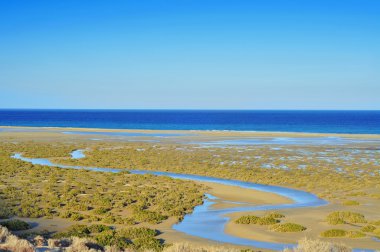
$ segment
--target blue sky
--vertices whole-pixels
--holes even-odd
[[[299,0],[229,0],[128,0],[98,1],[94,0],[32,1],[2,0],[0,6],[0,108],[110,108],[133,109],[139,108],[178,109],[380,109],[380,1],[372,0],[311,1]]]

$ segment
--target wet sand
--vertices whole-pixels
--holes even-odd
[[[347,134],[325,133],[311,133],[289,132],[276,132],[244,131],[229,131],[215,130],[211,131],[207,130],[150,130],[128,129],[109,129],[93,128],[47,127],[32,127],[0,126],[3,131],[0,131],[2,133],[51,133],[62,134],[62,132],[74,132],[78,131],[89,132],[94,132],[94,136],[101,132],[120,132],[131,133],[154,134],[172,134],[183,135],[181,136],[173,136],[176,138],[195,138],[200,137],[205,140],[204,137],[224,137],[228,138],[235,137],[237,138],[242,137],[246,138],[249,137],[261,137],[265,138],[278,137],[293,137],[297,138],[310,137],[336,137],[360,139],[380,139],[380,134]]]

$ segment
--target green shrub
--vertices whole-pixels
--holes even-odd
[[[139,211],[134,211],[134,216],[137,221],[142,222],[148,222],[153,224],[157,224],[162,222],[162,221],[167,219],[167,216],[165,216],[157,212],[146,210],[141,210]]]
[[[135,239],[133,242],[133,246],[136,250],[143,251],[147,251],[151,250],[156,251],[161,251],[164,247],[164,245],[157,239],[150,237],[145,237],[147,238],[143,238]]]
[[[354,206],[359,205],[361,204],[357,201],[353,200],[348,200],[344,202],[343,201],[343,205],[348,206]]]
[[[333,212],[328,215],[326,219],[329,224],[333,225],[349,223],[365,223],[367,222],[365,219],[364,215],[363,215],[359,213],[344,211],[336,211],[338,212]]]
[[[248,216],[243,216],[239,218],[235,221],[235,223],[240,224],[256,224],[257,220],[261,218],[253,215],[246,215]]]
[[[113,214],[108,213],[102,220],[104,223],[109,224],[124,224],[124,220],[119,216],[111,215]]]
[[[359,231],[353,231],[355,230],[347,231],[339,229],[332,229],[322,232],[320,236],[329,238],[328,237],[332,238],[337,237],[357,238],[361,238],[366,236],[365,234]]]
[[[285,216],[285,215],[278,212],[270,212],[272,213],[268,213],[266,216],[268,217],[277,219],[278,218],[284,218]]]
[[[27,222],[16,219],[11,219],[13,220],[3,221],[5,222],[0,222],[0,226],[1,225],[7,228],[12,231],[17,231],[30,229],[31,227]]]
[[[12,215],[11,211],[7,208],[3,206],[0,206],[0,219],[7,219],[12,216]]]
[[[307,229],[303,226],[295,223],[284,223],[282,224],[276,224],[270,227],[270,230],[277,232],[301,232]]]
[[[271,217],[265,217],[267,216],[259,218],[256,224],[261,225],[272,225],[280,222],[280,221],[276,219]]]
[[[83,225],[73,225],[65,232],[56,233],[53,237],[56,238],[62,238],[79,237],[81,238],[86,237],[90,237],[88,236],[92,233],[91,232],[88,227],[89,226]]]
[[[347,231],[339,229],[330,229],[332,230],[327,230],[321,233],[320,236],[323,237],[327,237],[325,238],[332,237],[345,237],[347,235]]]
[[[67,211],[63,211],[65,212],[60,212],[59,217],[64,218],[70,218],[71,216],[71,212]]]
[[[368,225],[361,228],[362,233],[363,232],[373,232],[376,228],[376,227],[372,225]]]
[[[280,222],[280,221],[272,217],[268,216],[260,217],[252,215],[246,215],[248,216],[243,216],[236,220],[235,223],[240,224],[250,224],[267,225],[272,225]]]
[[[86,219],[90,222],[97,222],[102,220],[103,219],[97,216],[90,216]]]
[[[118,236],[115,231],[111,230],[106,230],[102,232],[97,234],[95,237],[95,239],[99,245],[104,246],[115,246],[119,248],[126,248],[130,243],[126,238]]]
[[[158,231],[156,230],[144,227],[132,227],[130,228],[122,229],[117,231],[118,235],[121,236],[131,239],[141,238],[154,237],[157,235],[158,235]]]
[[[105,214],[111,210],[109,208],[101,207],[100,208],[94,209],[93,212],[94,214],[101,215]]]
[[[366,236],[365,234],[359,231],[348,231],[346,235],[346,237],[351,238],[361,238]]]
[[[79,221],[83,219],[84,218],[83,215],[80,214],[76,212],[72,212],[74,213],[71,213],[70,219],[74,221]]]
[[[135,225],[136,223],[136,221],[132,218],[124,218],[123,220],[123,224],[130,225]]]
[[[104,246],[109,246],[113,245],[115,236],[115,231],[111,230],[108,230],[97,234],[95,237],[95,239],[99,245]]]
[[[111,230],[111,227],[105,225],[99,224],[96,224],[89,226],[88,229],[91,233],[100,233],[104,231]]]

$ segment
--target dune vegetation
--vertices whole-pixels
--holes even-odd
[[[334,226],[347,224],[356,229],[354,230],[347,230],[339,228],[335,228],[323,231],[320,235],[321,237],[332,238],[338,237],[353,238],[362,238],[367,236],[380,236],[380,232],[376,233],[377,230],[380,230],[380,223],[376,221],[370,221],[366,219],[364,215],[359,213],[347,211],[336,211],[329,214],[326,218],[327,223]]]
[[[161,222],[170,217],[180,219],[187,213],[191,212],[194,207],[202,203],[204,188],[191,182],[186,182],[164,177],[160,177],[149,175],[132,175],[127,172],[117,173],[101,173],[83,170],[61,169],[30,164],[11,158],[12,152],[3,144],[0,153],[0,163],[2,170],[0,177],[1,185],[0,189],[1,209],[5,209],[2,218],[12,216],[37,218],[42,217],[55,217],[68,218],[75,221],[102,222],[109,224],[122,224],[131,225],[144,222],[156,224]]]
[[[0,226],[0,250],[11,251],[33,252],[37,248],[44,247],[45,251],[87,252],[149,252],[153,251],[172,252],[254,252],[258,250],[250,249],[240,249],[221,246],[194,245],[186,243],[179,243],[163,245],[154,240],[155,230],[134,228],[123,231],[114,231],[110,228],[105,226],[96,226],[92,225],[87,227],[83,226],[78,226],[71,229],[77,235],[85,233],[86,235],[64,238],[56,238],[46,239],[41,236],[37,236],[30,240],[20,238],[9,232],[7,228]],[[341,244],[306,238],[298,241],[297,247],[284,249],[283,252],[333,252],[337,251],[342,252],[352,252],[351,248]],[[135,238],[137,233],[141,237],[140,233],[144,234],[143,238]],[[126,246],[126,249],[121,249],[120,246]],[[114,244],[112,245],[103,245],[105,244]]]
[[[206,188],[196,183],[149,175],[131,175],[127,169],[157,170],[202,175],[296,188],[312,192],[332,202],[355,209],[355,212],[339,211],[330,214],[325,220],[331,225],[358,224],[356,230],[347,230],[339,226],[334,230],[344,230],[341,237],[352,238],[380,235],[378,220],[367,220],[363,214],[356,210],[366,200],[380,200],[380,187],[378,183],[380,179],[380,152],[368,145],[346,146],[284,146],[279,148],[263,145],[244,147],[233,146],[220,148],[193,144],[179,144],[172,142],[122,142],[67,141],[27,141],[19,139],[4,140],[0,147],[0,166],[2,170],[0,177],[0,219],[7,221],[9,217],[50,218],[63,218],[87,226],[97,225],[116,226],[111,230],[107,229],[81,238],[95,240],[106,246],[115,246],[106,242],[107,238],[116,242],[121,229],[136,227],[150,227],[172,219],[179,221],[197,205],[201,204]],[[244,224],[267,225],[269,230],[277,232],[299,232],[305,230],[302,223],[288,223],[283,220],[284,216],[279,213],[271,213],[262,217],[251,215],[240,218],[236,223]],[[85,170],[63,169],[30,164],[10,157],[15,153],[22,153],[25,157],[38,158],[47,158],[56,163],[83,166],[126,169],[120,173],[99,173]],[[86,156],[80,159],[72,159],[70,153],[78,149],[84,149]],[[320,237],[330,237],[343,232],[326,230]],[[137,246],[132,240],[128,247]],[[158,244],[152,242],[153,247]],[[67,239],[62,236],[58,239]],[[68,230],[59,235],[64,235]]]
[[[281,221],[270,216],[266,216],[260,217],[252,215],[247,215],[239,218],[235,221],[235,223],[240,224],[248,224],[267,225],[272,225],[280,222]]]
[[[156,232],[141,229],[121,229],[121,227],[150,226],[160,223],[170,218],[181,220],[185,214],[190,213],[196,205],[202,204],[205,188],[192,182],[150,175],[132,175],[127,172],[117,173],[102,173],[84,170],[64,169],[30,164],[10,157],[19,146],[3,143],[0,147],[0,204],[2,224],[12,230],[24,230],[29,228],[28,224],[15,219],[7,220],[12,217],[43,218],[65,218],[86,225],[90,223],[112,225],[117,226],[117,231],[107,229],[94,236],[94,239],[105,245],[114,245],[113,241],[118,244],[120,234],[131,235],[134,230],[134,240],[129,239],[133,245],[125,244],[137,248],[148,246],[152,249],[157,250],[161,249],[162,241],[155,239]],[[61,147],[54,146],[24,143],[22,149],[26,153],[31,150],[38,155],[49,149],[48,155],[58,155],[70,153],[71,147]],[[88,230],[92,230],[97,226],[93,226]],[[72,229],[67,232],[74,232]]]
[[[312,192],[325,199],[332,200],[341,200],[350,205],[357,205],[357,198],[380,198],[380,190],[378,182],[380,178],[380,152],[367,146],[344,147],[338,146],[288,146],[279,150],[263,145],[244,147],[228,147],[224,148],[212,147],[203,148],[195,145],[185,145],[162,143],[120,143],[102,143],[93,144],[86,152],[86,158],[75,160],[67,158],[67,154],[59,156],[44,156],[63,163],[77,165],[91,166],[95,165],[103,167],[133,169],[156,170],[203,175],[254,182],[265,184],[288,186]],[[29,156],[34,157],[41,156],[38,152],[28,152]]]
[[[120,249],[129,249],[139,251],[150,250],[157,251],[161,251],[165,245],[158,239],[155,237],[160,233],[156,230],[144,227],[136,227],[122,228],[116,230],[110,226],[96,224],[91,226],[83,225],[75,225],[65,232],[59,233],[54,234],[53,238],[57,240],[68,239],[72,237],[87,238],[94,241],[94,243],[102,247],[108,246],[113,247]]]
[[[2,221],[1,220],[0,225],[5,227],[12,231],[14,231],[27,230],[31,228],[30,224],[24,221],[16,219],[10,219],[12,220]]]
[[[290,232],[301,232],[307,229],[307,228],[299,224],[283,222],[283,218],[286,216],[278,212],[270,212],[261,217],[253,215],[246,215],[242,216],[235,220],[236,225],[237,224],[248,224],[265,225],[269,226],[269,230],[276,232],[283,232],[281,233]]]
[[[293,223],[281,223],[273,225],[270,228],[270,230],[277,232],[301,232],[307,229],[307,228],[299,224]]]
[[[346,211],[338,211],[330,213],[326,218],[326,221],[331,225],[343,224],[350,223],[367,223],[367,221],[364,216],[364,215],[359,213]]]

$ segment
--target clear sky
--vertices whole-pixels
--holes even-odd
[[[380,1],[374,0],[245,0],[123,0],[101,1],[91,0],[35,1],[0,0],[0,108],[107,108],[134,109],[138,108],[181,109],[380,109]]]

